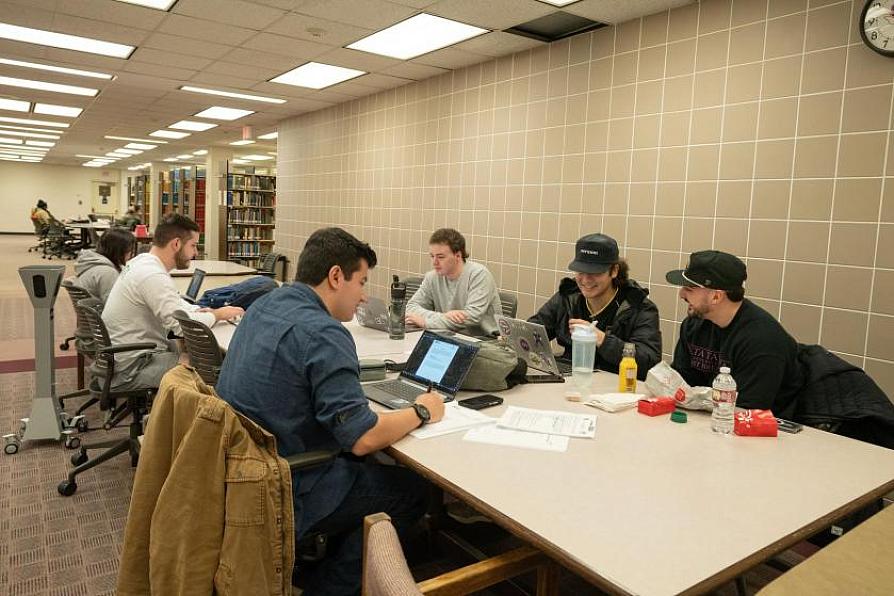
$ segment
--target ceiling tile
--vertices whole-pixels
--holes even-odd
[[[267,68],[288,70],[299,64],[294,58],[280,54],[275,54],[242,48],[236,48],[229,53],[223,58],[228,62],[253,66],[262,65]]]
[[[695,0],[583,0],[563,8],[564,11],[604,23],[617,24],[636,18],[653,14],[677,7],[693,3]]]
[[[234,48],[236,46],[231,46],[179,36],[160,33],[153,33],[140,47],[147,47],[164,50],[175,50],[179,53],[214,59],[218,59]]]
[[[381,70],[381,73],[404,78],[416,80],[421,80],[447,72],[447,70],[442,68],[416,63],[411,61],[389,67]]]
[[[223,3],[219,0],[179,0],[171,9],[173,13],[205,19],[216,22],[257,30],[262,30],[286,14],[284,10],[253,4],[239,0],[227,0]]]
[[[233,63],[221,61],[217,61],[207,67],[204,72],[221,75],[231,75],[234,79],[239,78],[253,85],[260,80],[264,80],[272,78],[280,73],[280,69],[267,67],[261,68],[254,66]],[[237,85],[235,82],[228,85],[229,87],[244,88],[246,87],[242,84]]]
[[[361,3],[354,0],[299,0],[295,5],[294,12],[320,17],[328,20],[350,24],[359,27],[370,28],[375,30],[386,27],[414,15],[417,11],[413,8],[396,4],[382,0],[365,0]]]
[[[558,8],[549,4],[535,0],[442,0],[426,8],[426,12],[465,23],[491,29],[504,29],[556,12]]]
[[[329,64],[362,70],[368,72],[373,72],[402,63],[404,61],[349,49],[345,48],[337,48],[319,56],[314,60]]]
[[[231,74],[223,73],[217,73],[207,70],[197,73],[190,81],[190,83],[213,87],[218,86],[225,87],[229,89],[250,89],[252,85],[256,82],[255,79],[251,79],[241,78]],[[218,99],[211,96],[207,96],[207,101],[210,102],[214,99]]]
[[[462,50],[494,57],[501,56],[525,50],[535,47],[546,45],[544,42],[502,31],[496,31],[463,42],[452,47]]]
[[[216,42],[223,40],[229,45],[239,45],[254,35],[255,31],[245,28],[219,23],[215,23],[182,15],[169,14],[157,31],[165,33]]]
[[[414,59],[415,62],[448,69],[456,69],[473,64],[482,62],[490,58],[489,56],[467,52],[453,47],[449,47],[429,53]]]
[[[147,31],[136,27],[112,23],[99,20],[88,19],[75,16],[56,13],[50,27],[52,31],[98,39],[106,41],[137,46],[149,35]]]
[[[196,74],[195,70],[182,69],[171,65],[162,65],[138,62],[130,62],[125,68],[125,72],[130,72],[147,75],[151,75],[160,78],[164,78],[179,82],[188,81]]]
[[[414,82],[412,80],[383,74],[370,73],[357,80],[358,84],[374,89],[388,89]]]
[[[55,11],[62,14],[108,22],[146,30],[154,30],[167,15],[165,12],[145,7],[109,0],[103,0],[88,2],[81,0],[56,0],[55,5]]]
[[[307,15],[289,14],[270,26],[267,30],[268,32],[304,40],[317,42],[336,47],[347,45],[374,32],[372,29],[341,23]],[[308,32],[309,28],[318,30],[316,34]]]
[[[257,50],[279,54],[291,57],[294,64],[309,60],[318,55],[332,49],[332,46],[322,44],[269,33],[260,33],[246,42],[242,47]]]
[[[144,62],[162,65],[167,65],[194,70],[201,70],[211,64],[211,60],[157,49],[141,47],[137,49],[131,57],[130,60],[134,62]]]

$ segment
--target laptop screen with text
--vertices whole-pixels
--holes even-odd
[[[451,338],[444,337],[427,330],[420,338],[416,347],[411,355],[401,376],[422,384],[432,383],[436,389],[454,394],[458,391],[461,384],[465,377],[478,350],[477,346]]]

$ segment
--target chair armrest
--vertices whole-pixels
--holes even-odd
[[[117,344],[115,345],[98,348],[97,353],[113,354],[131,351],[157,349],[157,344],[150,342],[138,342],[140,343]]]
[[[275,277],[276,273],[273,271],[267,271],[257,270],[255,274],[256,275],[258,275],[270,277]]]
[[[284,458],[288,463],[291,470],[302,470],[324,464],[335,459],[340,452],[337,450],[320,450],[291,455]]]

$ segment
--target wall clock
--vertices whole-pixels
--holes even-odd
[[[859,22],[860,35],[864,42],[873,50],[882,55],[889,57],[894,57],[894,0],[868,0],[863,8]]]

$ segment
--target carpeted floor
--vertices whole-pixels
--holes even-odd
[[[0,455],[0,593],[15,596],[35,595],[84,596],[113,594],[133,478],[128,456],[119,457],[79,476],[77,494],[67,498],[59,495],[55,487],[66,477],[72,452],[56,442],[27,442],[16,456]],[[0,372],[4,363],[16,362],[14,372],[0,373],[0,435],[16,431],[19,419],[29,414],[34,381],[33,365],[33,324],[31,307],[18,276],[17,267],[27,264],[44,264],[48,262],[25,251],[32,241],[28,236],[0,236]],[[484,523],[455,527],[467,541],[480,545],[483,551],[508,539],[503,531]],[[57,345],[75,325],[74,312],[66,295],[58,299],[55,313]],[[67,368],[57,369],[57,394],[73,390],[77,379],[69,357],[56,361]],[[569,573],[563,575],[561,593],[578,596],[601,593]],[[416,575],[427,578],[468,562],[436,560],[420,562]],[[761,565],[747,574],[749,592],[760,588],[779,573]],[[83,435],[84,441],[109,438],[101,429]],[[486,594],[522,594],[505,585]],[[731,583],[716,592],[724,596],[737,594]],[[794,564],[804,557],[790,551],[784,557]],[[94,410],[89,417],[95,427],[101,416]],[[68,412],[75,410],[81,398],[66,406]],[[66,264],[71,274],[71,261],[50,261]],[[125,434],[127,429],[116,429],[114,433]],[[58,356],[71,356],[57,349]]]

